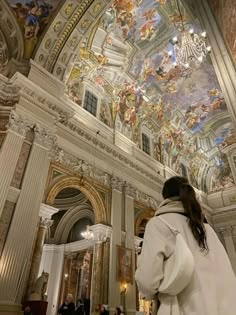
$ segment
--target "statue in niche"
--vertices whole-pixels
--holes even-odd
[[[43,271],[41,275],[36,281],[33,287],[32,293],[31,294],[29,300],[33,301],[43,301],[47,300],[46,291],[47,293],[47,287],[49,275],[48,273]]]

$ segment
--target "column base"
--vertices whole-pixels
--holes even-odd
[[[20,305],[13,304],[1,303],[0,301],[0,315],[21,315],[23,314],[22,310],[22,306]]]

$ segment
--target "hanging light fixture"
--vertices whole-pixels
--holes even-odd
[[[187,68],[197,68],[203,61],[207,55],[211,51],[211,47],[206,45],[206,31],[203,32],[199,35],[195,33],[193,28],[186,30],[184,25],[183,18],[180,8],[179,4],[179,0],[177,0],[177,4],[180,17],[182,25],[182,29],[179,35],[172,38],[170,42],[174,45],[175,64]]]
[[[93,238],[94,236],[90,229],[89,225],[87,225],[86,230],[86,231],[81,232],[81,235],[84,239],[89,240]]]

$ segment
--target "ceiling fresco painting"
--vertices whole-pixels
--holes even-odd
[[[235,137],[223,95],[221,90],[209,56],[197,67],[183,67],[176,64],[171,39],[178,34],[183,20],[186,29],[194,28],[201,31],[199,25],[194,22],[181,4],[182,21],[178,9],[176,0],[157,1],[149,0],[114,0],[106,10],[101,18],[93,35],[93,42],[89,41],[89,31],[79,47],[79,56],[70,73],[67,82],[67,89],[70,98],[80,106],[82,101],[82,85],[86,82],[91,85],[104,96],[101,103],[100,118],[106,125],[119,131],[140,146],[141,130],[144,126],[149,129],[153,136],[153,155],[155,159],[179,173],[188,176],[195,187],[210,192],[234,185],[227,158],[221,150],[232,142]],[[205,179],[210,176],[210,182],[206,186]],[[220,124],[212,128],[218,119]],[[224,118],[227,122],[223,124],[220,120]]]
[[[236,61],[236,37],[235,33],[236,27],[236,4],[235,0],[208,0],[209,4],[221,30],[226,43],[227,44],[233,59],[235,63]]]
[[[16,18],[23,33],[25,48],[24,58],[28,59],[31,57],[39,38],[46,26],[49,22],[52,16],[59,6],[64,0],[32,0],[34,1],[26,0],[7,0]]]

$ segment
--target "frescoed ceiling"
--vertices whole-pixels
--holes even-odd
[[[7,0],[18,22],[23,34],[25,49],[24,58],[28,59],[31,57],[41,35],[46,27],[50,22],[54,14],[57,9],[61,4],[64,0]]]
[[[100,108],[100,118],[106,125],[119,131],[140,147],[142,127],[148,129],[153,137],[153,157],[178,173],[188,176],[194,186],[208,192],[230,187],[234,184],[224,148],[236,140],[229,114],[209,55],[195,67],[184,67],[176,64],[175,55],[172,39],[179,34],[183,26],[188,31],[192,29],[199,34],[203,31],[195,17],[177,0],[71,0],[52,0],[22,1],[8,0],[23,32],[25,44],[25,57],[29,58],[34,55],[34,60],[58,78],[66,83],[68,95],[78,106],[82,105],[82,92],[85,85],[93,89],[103,96]],[[74,26],[70,29],[67,23]]]
[[[147,0],[141,1],[115,0],[108,7],[93,30],[93,41],[88,32],[79,49],[79,57],[76,61],[67,81],[68,91],[70,98],[80,105],[82,97],[80,93],[83,82],[95,83],[95,88],[106,94],[100,117],[108,126],[116,128],[139,145],[140,141],[140,128],[144,125],[150,129],[154,135],[154,154],[156,159],[180,173],[189,173],[192,183],[197,187],[202,189],[215,190],[233,184],[227,159],[221,152],[221,148],[227,143],[227,139],[232,137],[232,127],[226,105],[209,56],[199,67],[194,69],[178,66],[175,62],[173,46],[170,41],[178,32],[181,27],[181,20],[176,1],[167,0],[159,1]],[[190,14],[181,6],[181,11],[186,30],[193,28],[197,31],[201,31],[200,27],[196,24]],[[202,177],[206,177],[209,170],[209,160],[211,160],[211,172],[215,171],[211,187],[203,187]],[[219,169],[223,177],[219,179]]]

